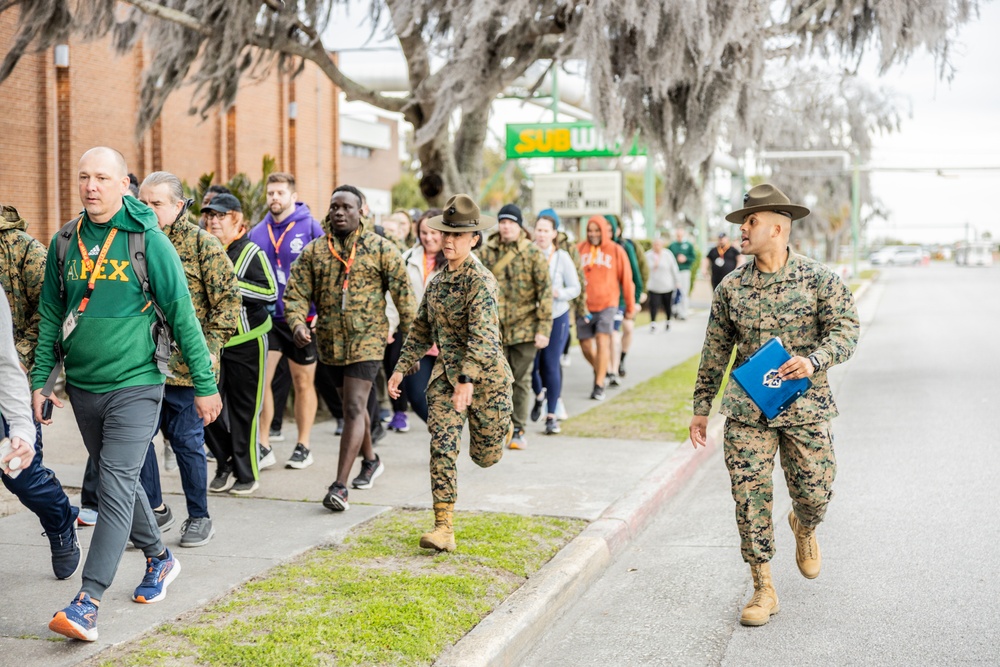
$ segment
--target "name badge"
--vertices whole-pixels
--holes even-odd
[[[277,269],[276,277],[279,284],[285,285],[287,280],[285,272],[281,267]]]
[[[62,331],[63,341],[67,340],[70,335],[75,329],[78,319],[76,311],[72,311],[65,319],[62,326]]]
[[[720,267],[724,267],[725,261],[723,257],[718,257],[715,261],[716,266]]]

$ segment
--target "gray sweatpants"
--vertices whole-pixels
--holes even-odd
[[[139,476],[149,443],[159,425],[159,412],[163,394],[163,385],[129,387],[102,394],[94,394],[67,384],[67,390],[84,443],[99,472],[98,519],[83,570],[81,591],[99,601],[112,582],[129,539],[149,558],[160,555],[164,549],[159,530],[145,493],[139,483]]]

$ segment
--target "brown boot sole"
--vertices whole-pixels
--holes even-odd
[[[740,621],[740,625],[751,627],[759,627],[767,624],[772,616],[776,614],[780,611],[780,605],[776,604],[771,610],[769,616],[762,620],[754,619],[746,619],[741,616]]]
[[[452,552],[457,548],[455,543],[440,545],[425,537],[421,537],[419,544],[420,548],[433,549],[439,551]]]

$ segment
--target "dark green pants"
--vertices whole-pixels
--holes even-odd
[[[531,375],[537,350],[533,342],[526,342],[513,345],[504,345],[504,352],[510,366],[514,380],[512,396],[513,408],[512,420],[515,427],[523,430],[528,420],[530,406],[533,402],[531,383]]]

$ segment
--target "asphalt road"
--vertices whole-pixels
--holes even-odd
[[[935,665],[1000,663],[1000,517],[1000,336],[1000,267],[981,269],[936,265],[928,267],[886,269],[861,303],[862,341],[854,358],[832,375],[841,415],[834,424],[839,467],[833,502],[819,533],[825,569],[817,580],[803,580],[794,565],[794,542],[784,517],[790,505],[778,470],[774,487],[778,554],[772,564],[782,610],[763,628],[743,628],[736,619],[751,589],[749,571],[740,559],[728,479],[720,455],[709,461],[683,491],[534,648],[527,665]]]

